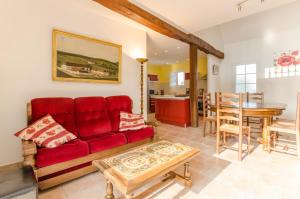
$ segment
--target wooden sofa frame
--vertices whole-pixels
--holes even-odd
[[[38,183],[39,189],[43,190],[60,184],[77,178],[96,171],[98,170],[92,164],[88,166],[79,169],[60,175],[47,179],[39,182],[38,179],[41,177],[71,168],[80,165],[91,162],[91,161],[110,156],[140,145],[152,142],[158,139],[156,125],[155,123],[147,122],[145,123],[154,127],[154,137],[143,140],[138,142],[132,143],[95,153],[82,157],[67,161],[48,166],[40,168],[35,167],[35,156],[37,153],[37,147],[35,143],[31,141],[22,141],[22,147],[24,160],[23,163],[24,166],[31,166],[33,169],[35,177]],[[30,124],[32,112],[31,107],[31,103],[27,103],[27,120],[28,124]]]

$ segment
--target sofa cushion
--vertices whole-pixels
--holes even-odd
[[[49,166],[58,163],[66,161],[85,156],[89,154],[89,150],[88,145],[85,141],[82,141],[78,139],[76,139],[65,144],[57,147],[55,148],[38,148],[38,151],[36,157],[36,166],[39,168]]]
[[[108,111],[112,126],[112,131],[117,132],[119,131],[120,115],[120,111],[123,111],[128,113],[132,113],[132,100],[127,96],[112,96],[106,98],[108,109]]]
[[[75,110],[76,122],[79,136],[84,139],[88,139],[94,137],[110,132],[111,132],[111,124],[107,111],[105,98],[101,97],[80,97],[82,98],[77,98],[73,101],[75,101]]]
[[[127,138],[127,142],[130,143],[131,143],[144,140],[144,139],[151,138],[154,136],[154,129],[151,127],[146,127],[148,128],[138,129],[140,130],[136,130],[122,131],[124,132],[121,132],[125,134]]]
[[[24,140],[33,140],[38,146],[43,147],[50,148],[54,148],[65,143],[75,139],[78,138],[73,134],[71,133],[66,130],[51,117],[51,115],[47,114],[47,115],[41,118],[30,125],[26,128],[19,132],[15,134],[16,136],[21,138]]]
[[[121,111],[120,114],[120,118],[119,131],[137,130],[139,129],[146,128],[146,127],[143,115],[139,114],[126,113],[126,112]]]
[[[121,133],[112,133],[103,137],[91,139],[92,140],[87,140],[88,145],[89,143],[90,153],[92,153],[98,152],[109,149],[123,145],[127,143],[127,140],[125,135]]]
[[[74,102],[72,98],[37,98],[32,100],[31,101],[32,114],[32,118],[31,122],[34,122],[46,115],[49,114],[53,117],[55,121],[61,125],[68,131],[72,133],[77,136],[77,131],[75,123],[74,108]]]

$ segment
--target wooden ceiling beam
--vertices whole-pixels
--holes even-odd
[[[211,54],[219,58],[224,59],[224,53],[216,49],[207,42],[192,34],[188,34],[182,31],[152,14],[145,10],[132,3],[127,0],[93,0],[96,2],[116,12],[137,22],[157,32],[167,36],[181,41],[186,43],[196,45],[199,50],[203,51],[208,54]]]

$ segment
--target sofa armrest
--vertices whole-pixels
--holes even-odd
[[[22,147],[24,160],[23,163],[24,166],[30,166],[34,168],[35,166],[35,157],[34,157],[37,152],[37,148],[35,143],[32,141],[30,141],[22,140]]]
[[[159,139],[157,131],[157,129],[158,125],[159,127],[158,122],[154,121],[153,122],[145,121],[145,124],[153,127],[154,131],[153,141],[154,140],[158,140]]]

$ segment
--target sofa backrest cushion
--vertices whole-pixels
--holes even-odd
[[[108,114],[106,105],[106,101],[104,97],[80,97],[82,98],[77,98],[74,100],[75,104],[75,110],[76,122],[79,136],[83,139],[87,139],[95,137],[106,133],[111,132],[111,123]]]
[[[119,131],[120,115],[120,111],[131,113],[132,113],[132,100],[127,96],[112,96],[106,98],[109,116],[111,121],[112,129],[113,132],[117,132]]]
[[[59,98],[40,98],[32,99],[31,102],[31,106],[32,114],[31,123],[36,121],[42,117],[48,114],[50,114],[56,122],[63,126],[66,130],[72,133],[77,136],[77,130],[75,122],[74,109],[74,102],[72,98],[61,98],[57,97]]]

